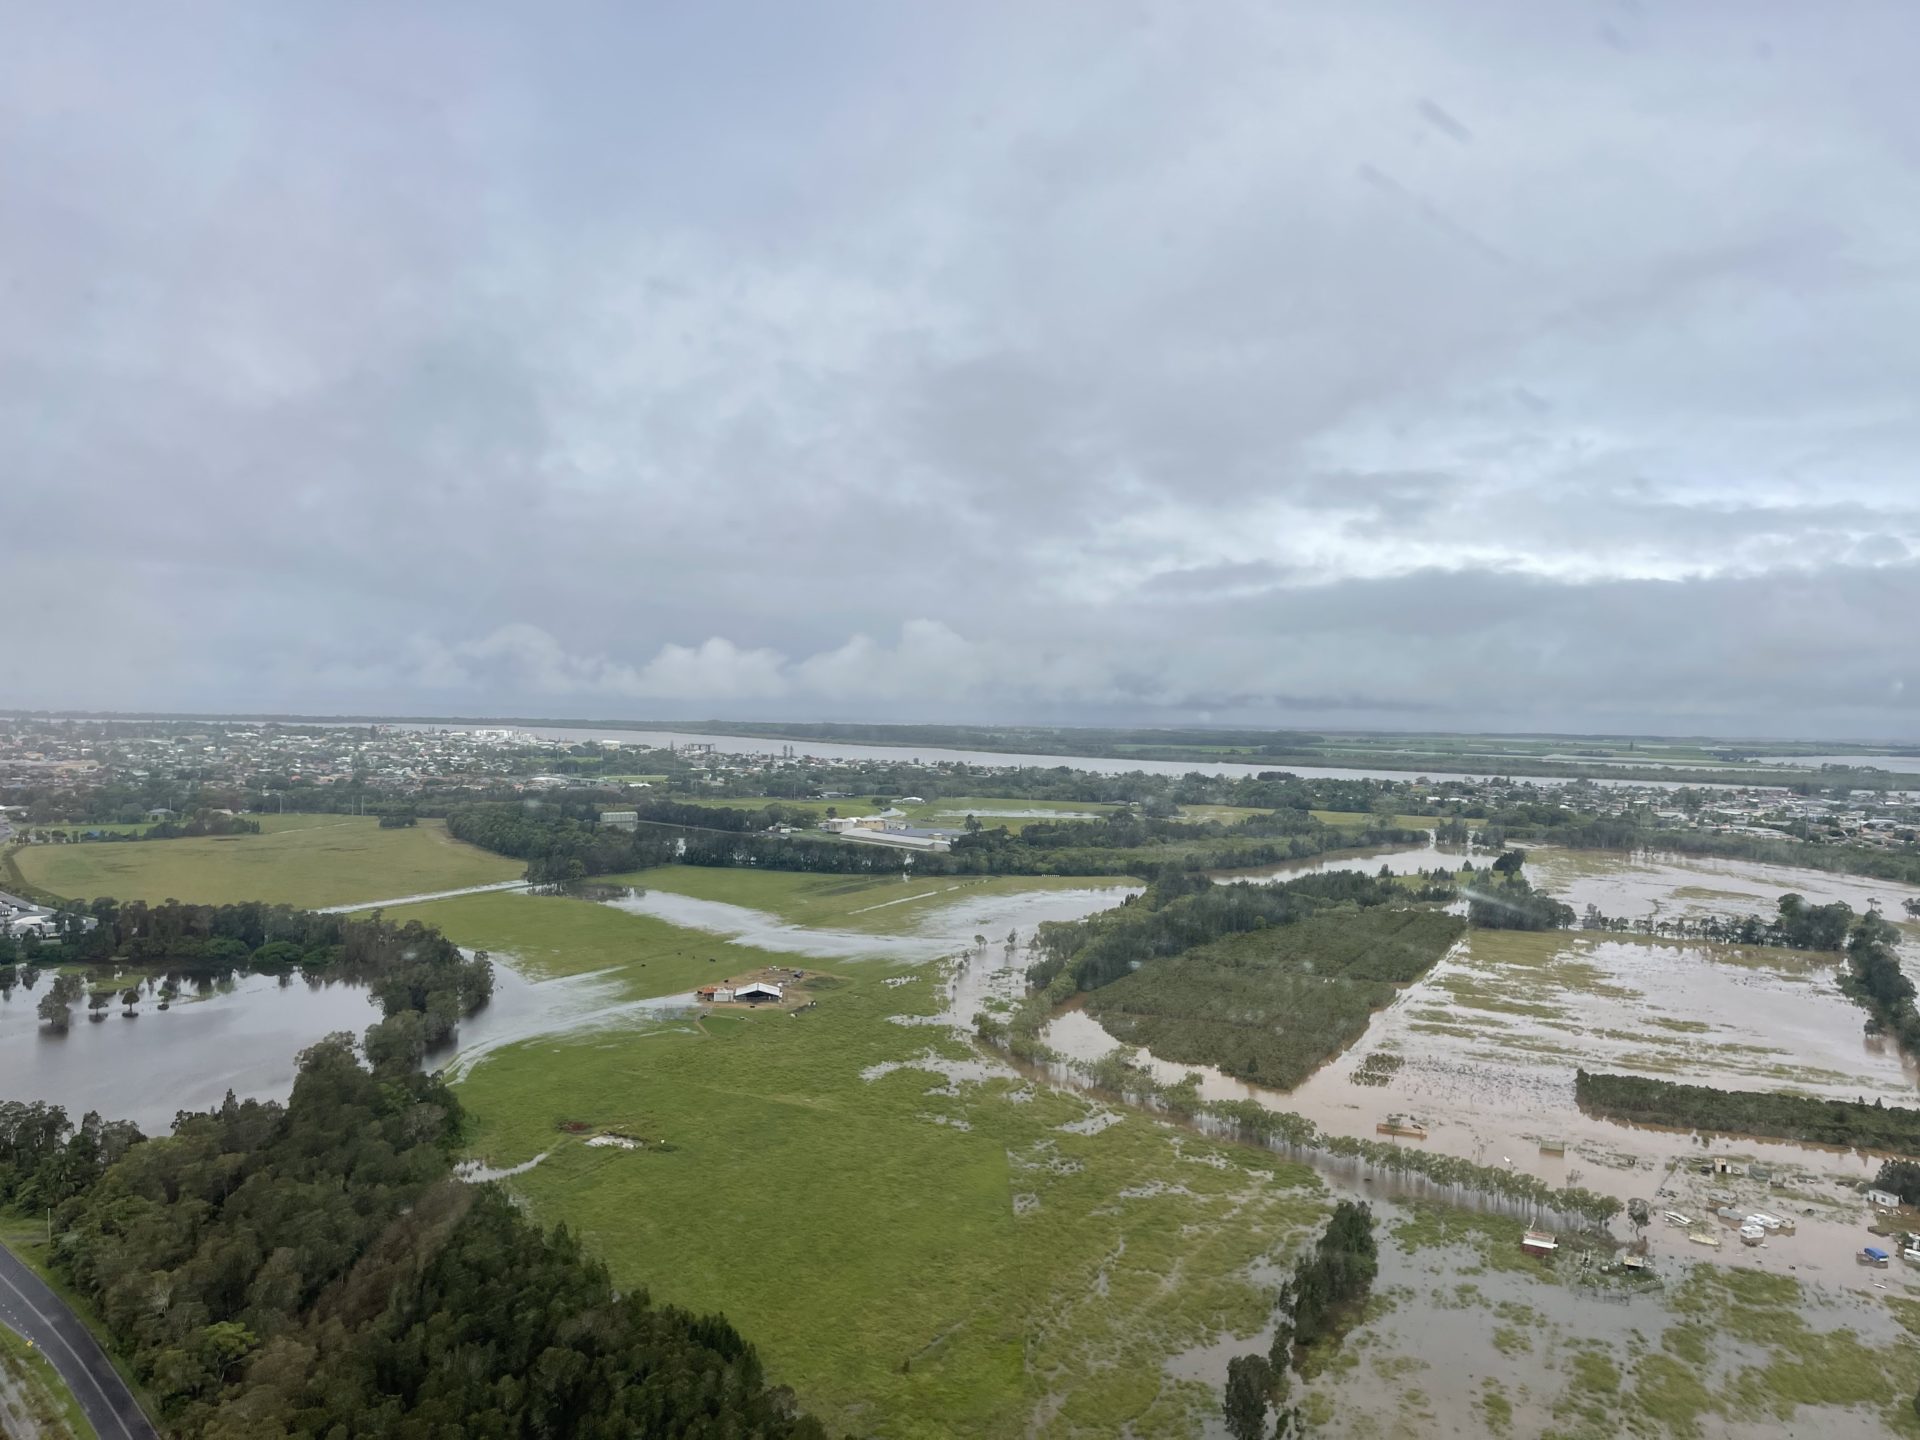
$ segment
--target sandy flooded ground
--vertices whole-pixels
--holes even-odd
[[[1091,885],[1083,888],[968,895],[917,916],[911,928],[901,933],[885,934],[793,924],[758,909],[659,890],[638,890],[604,901],[612,907],[725,937],[730,943],[803,957],[850,959],[873,958],[919,963],[940,959],[972,947],[976,933],[1001,941],[1012,932],[1025,944],[1040,923],[1078,919],[1121,903],[1139,890],[1139,886]]]
[[[1366,1317],[1297,1391],[1314,1434],[1352,1437],[1677,1435],[1739,1440],[1796,1435],[1850,1439],[1889,1435],[1889,1421],[1911,1416],[1912,1380],[1920,1371],[1909,1326],[1914,1287],[1904,1275],[1875,1271],[1878,1282],[1839,1283],[1725,1269],[1695,1255],[1657,1257],[1650,1278],[1632,1277],[1565,1250],[1546,1263],[1519,1255],[1511,1232],[1430,1211],[1375,1203],[1382,1240],[1380,1272]]]
[[[1723,1242],[1716,1250],[1688,1239],[1693,1227],[1654,1226],[1647,1237],[1654,1255],[1719,1266],[1767,1267],[1853,1278],[1854,1253],[1871,1239],[1858,1186],[1878,1171],[1879,1157],[1783,1143],[1712,1138],[1593,1119],[1574,1105],[1575,1069],[1614,1070],[1727,1089],[1792,1090],[1833,1098],[1916,1104],[1916,1072],[1891,1043],[1866,1037],[1862,1012],[1837,989],[1837,956],[1600,934],[1475,931],[1375,1018],[1363,1039],[1291,1092],[1270,1091],[1210,1069],[1140,1058],[1164,1082],[1198,1072],[1204,1099],[1245,1100],[1305,1116],[1326,1132],[1373,1139],[1387,1120],[1414,1120],[1429,1131],[1423,1145],[1485,1164],[1522,1170],[1557,1186],[1573,1184],[1687,1213]],[[1862,909],[1870,895],[1895,908],[1903,891],[1851,877],[1713,861],[1695,863],[1542,852],[1535,882],[1580,906],[1590,901],[1607,913],[1667,914],[1710,904],[1736,914],[1769,910],[1790,889],[1819,904],[1842,899]],[[1754,1251],[1739,1244],[1732,1225],[1712,1218],[1714,1190],[1737,1208],[1792,1211],[1799,1231]],[[1086,1012],[1070,1007],[1050,1022],[1043,1039],[1068,1058],[1095,1061],[1118,1045]],[[1781,1185],[1700,1175],[1717,1157],[1743,1171],[1755,1161],[1777,1173]],[[1413,868],[1433,868],[1422,851],[1394,856]]]
[[[1642,917],[1773,914],[1781,894],[1798,893],[1814,904],[1842,902],[1861,912],[1877,901],[1890,919],[1903,916],[1902,901],[1920,897],[1920,889],[1874,878],[1763,864],[1750,861],[1643,854],[1628,857],[1608,852],[1574,851],[1543,847],[1528,851],[1527,874],[1536,885],[1581,911],[1590,903],[1606,914]]]

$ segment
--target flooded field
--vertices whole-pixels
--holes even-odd
[[[1876,899],[1890,916],[1900,916],[1904,899],[1920,897],[1920,888],[1867,877],[1717,858],[1566,850],[1542,847],[1528,851],[1526,871],[1535,884],[1580,911],[1591,903],[1605,915],[1647,917],[1772,914],[1781,895],[1796,892],[1813,904],[1845,903],[1862,912]]]
[[[1290,1093],[1264,1089],[1206,1067],[1170,1063],[1140,1052],[1136,1058],[1163,1084],[1197,1075],[1203,1100],[1244,1100],[1305,1117],[1326,1133],[1373,1140],[1390,1119],[1418,1123],[1428,1138],[1407,1143],[1627,1198],[1686,1200],[1695,1218],[1713,1213],[1698,1167],[1720,1157],[1742,1170],[1753,1162],[1782,1171],[1783,1185],[1748,1187],[1739,1204],[1791,1203],[1801,1223],[1797,1238],[1770,1240],[1766,1253],[1743,1248],[1726,1225],[1717,1250],[1689,1240],[1686,1228],[1667,1227],[1650,1238],[1652,1252],[1736,1266],[1786,1265],[1830,1274],[1850,1269],[1866,1223],[1855,1186],[1872,1178],[1880,1158],[1778,1142],[1703,1138],[1589,1118],[1573,1103],[1575,1069],[1610,1069],[1730,1089],[1789,1089],[1832,1098],[1916,1104],[1916,1074],[1892,1044],[1865,1036],[1862,1013],[1836,988],[1836,956],[1599,934],[1476,931],[1376,1017],[1362,1040]],[[1609,913],[1677,913],[1682,906],[1720,902],[1733,914],[1767,908],[1790,889],[1820,903],[1840,898],[1863,908],[1868,881],[1712,860],[1698,864],[1584,855],[1545,857],[1538,882],[1577,904],[1593,903]],[[1048,1023],[1042,1041],[1069,1060],[1095,1062],[1120,1047],[1092,1015],[1070,1006]],[[1433,868],[1430,853],[1412,850],[1385,857],[1396,868]],[[1900,897],[1899,887],[1878,886],[1884,904]]]
[[[360,1035],[381,1017],[364,985],[309,982],[296,976],[249,975],[186,990],[163,1012],[155,995],[141,1001],[137,1018],[126,1018],[116,1002],[97,1023],[86,1019],[84,1006],[76,1007],[72,1027],[62,1034],[41,1027],[35,1008],[40,992],[17,987],[0,1006],[0,1098],[44,1101],[63,1106],[74,1120],[95,1109],[108,1118],[133,1120],[148,1135],[166,1134],[177,1111],[216,1108],[230,1089],[243,1098],[282,1099],[291,1091],[298,1053],[334,1031]],[[615,1023],[625,1015],[666,1001],[613,1003],[608,988],[588,976],[534,983],[496,962],[494,997],[482,1010],[462,1020],[453,1044],[429,1055],[426,1064],[463,1066],[492,1049],[526,1036],[589,1023]]]
[[[1000,942],[1011,930],[1024,942],[1042,922],[1077,919],[1117,904],[1140,890],[1138,886],[1107,885],[967,897],[917,915],[905,933],[881,934],[787,923],[761,910],[649,888],[606,900],[611,907],[726,937],[731,943],[816,959],[878,958],[912,962],[932,961],[973,946],[976,934]]]
[[[1728,1270],[1686,1255],[1657,1259],[1647,1277],[1627,1276],[1605,1257],[1564,1250],[1546,1262],[1518,1252],[1518,1228],[1376,1201],[1382,1239],[1380,1272],[1366,1316],[1338,1348],[1312,1366],[1302,1402],[1312,1433],[1354,1436],[1671,1434],[1753,1440],[1763,1436],[1812,1435],[1848,1440],[1889,1434],[1889,1421],[1910,1421],[1912,1385],[1920,1369],[1911,1331],[1915,1288],[1904,1274],[1873,1272],[1879,1282],[1807,1283],[1783,1274]],[[1208,1357],[1178,1357],[1169,1367],[1218,1384],[1225,1371]],[[1231,1356],[1254,1346],[1213,1346]]]
[[[1469,859],[1478,865],[1491,858],[1491,852],[1464,845],[1441,845],[1431,840],[1421,845],[1376,847],[1335,851],[1323,855],[1256,868],[1212,872],[1214,879],[1225,884],[1237,881],[1258,882],[1291,879],[1310,874],[1336,872],[1378,873],[1383,867],[1391,874],[1403,875],[1440,869],[1453,872]]]

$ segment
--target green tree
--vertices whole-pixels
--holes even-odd
[[[1271,1384],[1271,1371],[1267,1358],[1258,1354],[1232,1357],[1229,1362],[1222,1408],[1228,1430],[1235,1440],[1262,1440],[1268,1406],[1268,1394]]]

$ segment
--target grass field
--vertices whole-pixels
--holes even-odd
[[[537,978],[616,970],[632,998],[678,994],[771,963],[792,963],[789,957],[728,943],[725,939],[582,899],[493,892],[386,909],[386,917],[403,922],[413,918],[438,928],[456,943],[515,958],[515,968]]]
[[[921,805],[901,807],[913,823],[939,828],[958,829],[963,827],[967,813],[975,813],[983,826],[990,828],[1004,825],[1010,832],[1019,833],[1030,824],[1042,822],[1045,817],[1082,818],[1089,815],[1101,816],[1124,807],[1096,802],[1035,800],[1022,798],[942,797]]]
[[[873,877],[683,866],[671,866],[609,878],[613,882],[756,908],[791,924],[877,933],[902,933],[928,913],[974,896],[1019,894],[1037,891],[1137,886],[1137,882],[1121,877]]]
[[[870,807],[865,798],[840,800],[790,799],[767,797],[729,797],[706,795],[676,795],[667,797],[672,803],[720,809],[754,810],[777,804],[783,808],[820,816],[831,810],[839,814],[854,815],[866,813]]]
[[[1370,813],[1315,810],[1309,813],[1324,823],[1339,828],[1359,830],[1374,824],[1385,823],[1397,828],[1416,829],[1434,829],[1440,822],[1436,816],[1396,815],[1389,817],[1380,817]]]
[[[380,829],[375,818],[322,815],[261,816],[265,833],[255,836],[34,846],[14,851],[14,859],[27,882],[66,897],[86,899],[104,895],[155,902],[170,898],[202,904],[257,900],[301,906],[331,906],[517,879],[525,866],[450,839],[441,822],[424,820],[412,828]]]
[[[1252,1334],[1272,1304],[1255,1266],[1283,1254],[1325,1206],[1311,1171],[1257,1151],[1215,1144],[1138,1114],[1105,1115],[1093,1101],[1012,1078],[958,1086],[943,1084],[943,1064],[979,1058],[947,1030],[889,1023],[889,1016],[934,1011],[937,991],[929,973],[874,963],[855,966],[806,1013],[729,1016],[653,1032],[533,1041],[489,1055],[460,1086],[476,1124],[472,1150],[498,1165],[549,1157],[509,1183],[545,1222],[563,1220],[611,1265],[617,1284],[644,1285],[658,1301],[724,1311],[759,1347],[773,1381],[791,1385],[832,1431],[904,1437],[1049,1433],[1164,1435],[1191,1434],[1218,1403],[1212,1388],[1167,1380],[1164,1357],[1228,1331]],[[670,1151],[594,1149],[556,1128],[565,1119],[668,1142]]]

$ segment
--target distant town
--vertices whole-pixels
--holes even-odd
[[[812,829],[854,842],[943,851],[963,832],[965,816],[917,817],[932,797],[997,793],[997,783],[1034,768],[1010,763],[919,762],[912,753],[867,746],[861,756],[809,754],[809,743],[743,738],[724,749],[710,739],[645,744],[613,738],[549,738],[524,727],[13,719],[0,722],[0,838],[27,843],[70,843],[109,835],[107,829],[293,809],[405,814],[478,798],[579,791],[657,797],[808,802],[808,809],[770,821],[768,830]],[[1898,852],[1915,850],[1920,804],[1916,790],[1855,788],[1845,772],[1811,769],[1784,772],[1775,785],[1693,785],[1493,776],[1440,780],[1414,773],[1372,772],[1404,808],[1466,817],[1546,794],[1585,814],[1665,828],[1828,842]],[[1211,798],[1208,769],[1313,776],[1313,766],[1197,766],[1175,786],[1176,800],[1205,804]],[[638,824],[638,814],[609,803],[600,818],[614,827]]]

